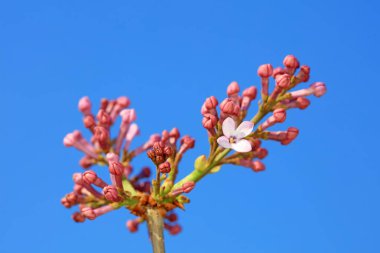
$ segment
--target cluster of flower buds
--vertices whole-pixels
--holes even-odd
[[[183,208],[183,204],[190,201],[181,194],[189,193],[195,185],[187,183],[180,188],[170,192],[176,178],[179,162],[186,151],[194,147],[195,140],[189,136],[185,136],[180,139],[180,134],[178,128],[173,128],[170,132],[165,130],[160,134],[154,134],[150,136],[149,140],[134,149],[130,149],[132,140],[139,134],[138,124],[134,123],[136,119],[135,110],[126,108],[131,104],[127,97],[121,97],[115,100],[102,99],[100,107],[96,116],[91,112],[92,104],[88,97],[82,97],[79,102],[79,110],[83,115],[83,120],[85,128],[89,129],[92,135],[89,141],[85,139],[80,131],[76,130],[66,135],[63,141],[65,146],[74,147],[85,154],[79,163],[85,172],[73,174],[74,187],[73,191],[67,194],[61,199],[61,203],[68,208],[78,205],[80,210],[72,215],[73,220],[77,222],[83,222],[87,219],[92,220],[106,213],[124,206],[138,217],[127,222],[127,228],[132,232],[137,231],[138,225],[146,220],[146,207],[154,207],[158,208],[166,220],[165,227],[172,235],[181,232],[181,227],[177,224],[172,224],[175,215],[172,210],[177,207]],[[151,172],[150,167],[144,167],[137,173],[132,175],[132,167],[131,163],[134,158],[146,151],[156,166],[158,174],[167,174],[167,177],[159,177],[150,182]],[[94,170],[96,165],[108,167],[109,175],[109,183],[98,176]],[[117,119],[120,115],[120,125],[114,138],[112,138],[111,129]],[[153,194],[155,185],[158,190]],[[164,216],[170,211],[170,215]]]
[[[177,180],[178,168],[184,154],[195,146],[195,140],[186,135],[181,138],[178,128],[174,128],[170,131],[165,130],[160,134],[154,134],[143,144],[131,150],[131,142],[139,133],[135,111],[128,108],[130,101],[125,96],[114,100],[103,99],[95,117],[91,110],[91,102],[88,97],[80,99],[78,107],[83,116],[83,123],[92,135],[89,141],[84,138],[80,131],[76,130],[66,135],[63,142],[66,147],[74,147],[84,153],[84,157],[79,161],[85,172],[73,174],[74,190],[62,198],[61,203],[68,208],[78,204],[80,210],[72,215],[73,221],[82,222],[87,219],[92,220],[99,216],[116,209],[124,207],[137,217],[126,222],[126,227],[132,232],[136,232],[140,224],[146,221],[151,225],[153,215],[149,214],[152,210],[164,220],[163,227],[171,234],[178,234],[182,228],[177,222],[178,216],[172,211],[176,208],[184,209],[184,205],[190,201],[185,195],[193,190],[197,182],[208,174],[217,172],[223,164],[233,164],[250,168],[257,173],[266,169],[262,161],[268,154],[268,150],[262,147],[262,140],[272,140],[288,146],[297,136],[300,130],[292,126],[282,131],[270,131],[272,127],[286,122],[288,110],[294,108],[305,109],[311,104],[307,96],[313,95],[320,98],[327,91],[323,82],[315,82],[307,88],[294,90],[301,83],[308,82],[310,75],[310,69],[307,65],[300,66],[298,59],[289,54],[283,61],[283,67],[274,68],[269,64],[260,65],[257,72],[261,80],[261,96],[257,113],[251,120],[245,120],[252,101],[256,99],[258,91],[254,85],[241,91],[237,82],[230,83],[227,89],[227,96],[221,103],[213,96],[207,98],[201,108],[202,124],[208,133],[210,145],[210,154],[198,156],[194,164],[194,170],[180,180]],[[156,167],[155,178],[149,181],[152,173],[149,167],[145,167],[133,175],[131,161],[145,151]],[[109,183],[101,178],[90,168],[95,165],[107,166],[110,176]],[[112,138],[111,129],[119,115],[121,120],[116,136]],[[274,87],[270,89],[270,77],[274,78]]]
[[[262,148],[260,139],[277,141],[284,145],[291,143],[298,135],[299,130],[294,127],[290,127],[285,131],[269,131],[268,129],[274,125],[282,123],[286,120],[287,110],[293,108],[305,109],[311,104],[307,96],[313,95],[319,97],[325,94],[326,90],[325,84],[321,82],[312,83],[309,88],[292,91],[291,90],[301,83],[309,81],[310,73],[310,68],[305,65],[301,66],[297,58],[292,55],[287,55],[283,62],[284,67],[273,68],[271,64],[264,64],[259,67],[257,72],[261,80],[261,100],[259,103],[259,109],[255,117],[248,121],[243,121],[247,114],[247,111],[252,101],[256,98],[257,90],[255,85],[245,89],[240,96],[240,88],[237,82],[232,82],[227,88],[227,97],[220,104],[220,113],[217,109],[218,101],[214,96],[207,98],[202,106],[201,111],[203,116],[202,125],[207,131],[210,138],[210,143],[212,148],[210,156],[218,151],[215,141],[221,148],[234,150],[238,152],[217,162],[218,166],[227,163],[239,165],[251,168],[256,172],[265,170],[265,166],[260,160],[267,156],[268,152],[266,149]],[[274,88],[270,92],[270,80],[271,76],[274,80]],[[265,120],[260,124],[258,123],[263,119]]]

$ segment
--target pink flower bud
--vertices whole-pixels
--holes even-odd
[[[83,183],[82,178],[82,174],[80,173],[74,173],[72,177],[73,180],[75,184],[77,184],[82,185]]]
[[[253,161],[253,163],[252,170],[256,172],[264,171],[265,170],[265,166],[261,161],[257,160]]]
[[[310,104],[310,102],[307,98],[303,97],[298,97],[296,100],[296,106],[300,109],[302,110],[307,108]]]
[[[134,109],[125,109],[121,111],[120,114],[122,118],[122,121],[126,123],[130,123],[136,120],[137,116],[136,118],[136,113]]]
[[[281,108],[277,109],[275,109],[273,113],[273,115],[277,123],[281,123],[285,121],[286,119],[286,113],[285,109]]]
[[[67,147],[70,147],[74,145],[75,141],[74,137],[72,133],[70,133],[66,135],[63,140],[63,144]]]
[[[240,106],[233,101],[229,98],[227,98],[220,104],[221,112],[227,115],[231,115],[236,116],[239,114],[240,110]]]
[[[217,124],[218,120],[214,115],[210,114],[205,114],[202,120],[202,124],[204,128],[209,129],[214,129]]]
[[[254,152],[255,157],[259,158],[260,159],[264,159],[268,154],[268,153],[267,149],[263,148],[259,147],[261,148],[256,149]]]
[[[96,163],[95,159],[92,158],[92,157],[85,155],[87,156],[82,157],[80,161],[79,162],[80,166],[85,169],[87,169],[91,167],[92,165]]]
[[[108,153],[106,156],[106,158],[109,163],[112,162],[118,162],[119,160],[119,156],[117,154],[113,153]]]
[[[234,82],[231,82],[227,88],[227,94],[229,97],[236,96],[237,96],[240,90],[240,88],[237,82],[236,81],[232,81]]]
[[[192,191],[193,190],[195,186],[195,182],[189,181],[191,182],[187,182],[182,185],[182,189],[184,193],[188,193]]]
[[[100,125],[105,127],[108,128],[111,124],[111,119],[108,113],[104,110],[100,109],[97,115],[97,119],[98,119]]]
[[[302,65],[298,74],[297,73],[297,78],[299,81],[300,82],[307,82],[309,80],[310,76],[310,67],[305,65],[303,65],[303,67]]]
[[[126,224],[126,226],[131,233],[137,232],[138,230],[139,223],[136,219],[134,220],[128,220]]]
[[[288,55],[284,58],[283,63],[286,68],[292,69],[295,69],[299,67],[299,62],[295,56],[291,55]]]
[[[272,75],[275,79],[277,75],[281,75],[286,74],[286,72],[283,68],[279,67],[278,67],[274,69]]]
[[[102,98],[101,101],[100,109],[106,110],[107,107],[109,103],[108,99]]]
[[[257,90],[255,86],[251,86],[243,91],[243,95],[241,105],[242,110],[247,110],[251,102],[251,101],[255,99],[257,94]]]
[[[290,84],[290,76],[288,74],[284,74],[280,75],[281,74],[277,75],[276,76],[276,86],[280,87],[281,89],[285,89],[289,88]]]
[[[85,217],[84,215],[78,212],[76,212],[72,214],[72,218],[75,222],[80,223],[84,222],[86,218]]]
[[[293,140],[298,136],[299,132],[299,130],[297,128],[293,127],[289,127],[287,131],[287,138]]]
[[[98,178],[97,174],[93,171],[91,170],[89,170],[85,172],[82,175],[82,179],[85,183],[89,184],[93,184]]]
[[[61,204],[67,208],[70,208],[72,206],[71,203],[67,200],[66,195],[65,197],[61,198]]]
[[[118,191],[116,187],[112,185],[108,185],[103,188],[103,193],[106,199],[111,202],[118,202],[122,200],[118,193]]]
[[[166,220],[167,219],[171,222],[176,222],[178,220],[178,216],[174,213],[170,213],[170,214],[166,216]]]
[[[79,111],[83,113],[84,115],[88,115],[91,114],[91,103],[90,99],[86,96],[84,97],[83,97],[79,100],[78,107]]]
[[[273,68],[271,64],[264,64],[260,66],[259,67],[257,73],[261,78],[267,78],[271,76],[273,71]]]
[[[324,83],[322,82],[317,82],[312,84],[311,83],[310,88],[314,89],[313,90],[313,92],[316,97],[320,97],[324,95],[326,92],[326,87]]]
[[[170,131],[169,136],[172,138],[178,139],[180,137],[180,133],[178,129],[179,128],[174,128]]]
[[[85,172],[84,172],[82,176],[82,180],[87,184],[93,184],[99,187],[104,188],[107,184],[100,178],[97,175],[94,171],[89,170]]]
[[[109,132],[105,127],[101,126],[96,126],[94,129],[94,134],[95,138],[99,143],[99,144],[104,150],[108,149],[110,137]]]
[[[282,145],[287,145],[291,143],[298,135],[299,134],[299,130],[297,128],[293,127],[289,127],[287,131],[286,132],[286,138],[283,140],[281,142]]]
[[[89,129],[93,129],[95,126],[96,125],[94,116],[92,115],[86,115],[83,119],[84,126]]]
[[[194,148],[195,144],[195,139],[194,139],[187,135],[186,135],[181,139],[180,144],[181,144],[180,149],[178,153],[181,154],[182,154],[188,150],[189,149],[190,149]]]
[[[177,224],[173,225],[170,225],[165,223],[164,225],[165,229],[169,230],[168,231],[171,235],[175,235],[179,234],[182,230],[181,226]]]
[[[81,210],[82,215],[89,219],[89,220],[93,220],[97,217],[94,211],[91,207],[83,207]]]
[[[209,97],[205,100],[204,104],[207,109],[210,110],[210,109],[214,109],[216,108],[218,104],[218,100],[213,96],[210,97]]]
[[[171,166],[169,162],[163,162],[165,163],[161,163],[158,167],[158,168],[161,173],[169,173],[171,169]]]
[[[130,101],[127,97],[123,96],[122,96],[118,98],[117,99],[117,104],[118,104],[123,108],[125,108],[129,106],[130,105]]]
[[[109,164],[109,172],[114,175],[121,176],[123,173],[124,169],[123,165],[119,162],[115,161],[111,161]]]

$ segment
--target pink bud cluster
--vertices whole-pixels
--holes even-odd
[[[258,68],[257,73],[261,79],[261,100],[259,103],[259,111],[251,121],[256,125],[256,130],[245,138],[250,141],[252,147],[251,151],[243,153],[237,153],[222,160],[226,163],[230,163],[251,168],[256,172],[264,170],[265,166],[261,161],[269,152],[265,149],[260,147],[261,144],[260,139],[277,141],[284,145],[288,145],[297,137],[299,130],[294,127],[290,127],[285,131],[269,131],[268,129],[277,124],[284,123],[287,117],[287,110],[294,108],[305,109],[311,104],[307,96],[313,95],[316,97],[320,97],[325,94],[326,90],[325,84],[321,82],[312,83],[308,88],[292,91],[292,89],[301,83],[309,81],[310,73],[310,68],[305,65],[300,65],[299,60],[292,55],[287,55],[283,61],[283,67],[273,68],[271,64],[263,64]],[[240,87],[237,82],[231,82],[227,88],[227,97],[220,104],[220,114],[217,109],[218,101],[213,95],[206,99],[202,106],[201,112],[203,116],[202,123],[203,127],[207,130],[211,144],[226,132],[225,128],[222,129],[222,124],[227,117],[233,118],[237,127],[243,121],[247,114],[247,111],[252,101],[256,98],[257,92],[256,86],[252,86],[246,89],[240,94]],[[236,136],[230,136],[233,132],[227,135],[233,146],[236,141],[240,139],[239,134],[243,134],[238,127],[235,131]],[[270,90],[270,79],[274,78],[274,87]],[[261,119],[265,119],[262,123],[258,124]],[[229,147],[227,142],[223,147]]]
[[[74,147],[84,154],[79,163],[84,170],[84,173],[74,173],[73,177],[74,185],[73,190],[61,199],[61,204],[68,208],[78,205],[80,210],[72,214],[72,219],[77,222],[94,219],[113,210],[124,207],[138,217],[127,221],[126,226],[130,232],[137,232],[140,224],[151,218],[148,214],[153,210],[164,219],[164,228],[172,235],[178,234],[182,229],[178,222],[178,216],[172,211],[177,207],[183,209],[185,204],[190,202],[186,194],[192,191],[198,181],[208,174],[217,172],[223,164],[232,164],[247,167],[256,172],[264,171],[266,167],[262,161],[268,154],[268,150],[262,146],[262,141],[269,140],[288,145],[298,136],[299,130],[295,127],[289,127],[285,130],[273,130],[274,127],[280,126],[286,122],[288,110],[293,108],[306,109],[310,104],[309,96],[320,97],[326,93],[326,85],[321,82],[314,82],[306,88],[293,90],[300,84],[310,80],[310,67],[301,64],[292,54],[284,58],[282,67],[273,68],[271,64],[263,64],[258,68],[257,73],[261,80],[261,98],[258,104],[258,111],[251,120],[245,120],[252,102],[257,97],[258,91],[254,85],[242,90],[237,82],[231,82],[227,88],[227,95],[220,103],[215,96],[208,97],[201,106],[202,124],[208,133],[210,145],[210,154],[198,156],[194,164],[194,171],[177,182],[179,163],[187,151],[194,148],[196,140],[187,135],[181,137],[179,130],[175,128],[169,131],[165,130],[161,134],[153,134],[145,143],[132,149],[132,141],[141,133],[136,122],[136,110],[128,108],[131,102],[125,96],[114,100],[101,99],[100,107],[96,114],[92,114],[92,104],[88,97],[81,98],[78,105],[79,110],[83,115],[83,123],[91,135],[87,140],[78,129],[64,136],[63,144],[68,147]],[[149,181],[153,173],[149,167],[143,167],[138,173],[133,173],[132,160],[145,151],[155,166],[155,178]],[[101,178],[95,171],[96,165],[108,167],[109,179]],[[112,128],[119,118],[120,123],[114,135]],[[270,87],[272,77],[274,85]]]
[[[230,117],[237,120],[243,118],[246,114],[252,101],[256,98],[257,94],[257,90],[255,86],[251,86],[244,90],[241,96],[239,95],[240,89],[238,83],[234,81],[235,82],[231,82],[227,89],[227,97],[221,102],[219,106],[220,110],[220,116],[217,110],[218,100],[213,96],[206,99],[202,106],[201,110],[202,116],[203,114],[202,124],[205,129],[207,129],[209,136],[216,136],[217,132],[217,128],[220,127],[221,122],[228,117]]]
[[[147,151],[148,157],[150,157],[157,167],[158,172],[163,174],[170,173],[172,169],[177,170],[178,163],[186,151],[193,148],[196,140],[186,135],[181,138],[179,130],[174,127],[170,132],[165,130],[160,134],[154,134],[143,144],[131,150],[131,142],[139,133],[139,128],[135,122],[136,114],[134,109],[129,109],[130,102],[128,98],[122,97],[115,100],[102,99],[100,107],[96,116],[92,114],[92,104],[88,97],[82,97],[79,102],[79,110],[83,115],[84,126],[91,132],[90,142],[86,140],[78,129],[64,136],[64,145],[68,147],[74,147],[86,155],[80,160],[80,165],[86,171],[73,174],[74,187],[73,191],[67,194],[60,201],[67,209],[79,204],[79,212],[75,212],[72,217],[75,222],[83,222],[87,219],[92,220],[115,209],[125,206],[138,218],[127,221],[127,228],[132,232],[137,231],[139,224],[145,221],[145,206],[157,207],[157,200],[151,197],[152,185],[150,181],[151,171],[149,167],[143,167],[137,174],[132,175],[133,168],[131,164],[133,158]],[[92,169],[95,165],[108,166],[109,180],[103,179]],[[195,184],[187,183],[173,194],[168,195],[169,199],[185,193],[189,193]],[[164,227],[173,235],[180,231],[178,224],[172,224],[174,212]],[[170,211],[175,207],[182,207],[181,203],[174,201],[173,205],[167,204],[159,209],[164,213]],[[116,136],[112,138],[111,130],[117,120],[120,115],[120,124],[116,131]],[[172,160],[168,161],[171,156]]]

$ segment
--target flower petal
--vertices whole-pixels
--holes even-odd
[[[217,143],[224,148],[231,148],[231,145],[228,138],[224,136],[222,136],[217,139]]]
[[[243,152],[248,152],[252,150],[252,148],[251,144],[248,140],[242,139],[235,143],[231,144],[231,148],[238,152],[245,153]]]
[[[224,136],[228,137],[227,138],[231,137],[232,134],[234,134],[236,126],[235,122],[230,116],[223,121],[222,128]]]
[[[252,132],[254,125],[252,122],[248,121],[245,121],[241,123],[236,130],[237,137],[236,135],[236,137],[240,139],[245,137],[249,135]]]

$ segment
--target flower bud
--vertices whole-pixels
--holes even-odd
[[[314,83],[309,87],[313,89],[313,92],[316,97],[320,97],[324,95],[326,92],[326,87],[324,83],[322,82],[318,82]]]
[[[252,168],[253,171],[258,172],[266,170],[265,169],[265,165],[261,162],[262,161],[257,160],[253,161]]]
[[[127,97],[123,96],[122,96],[116,99],[118,100],[116,100],[117,104],[122,108],[125,108],[129,106],[130,105],[130,101]]]
[[[173,151],[172,147],[168,146],[165,146],[164,149],[164,154],[167,156],[171,156],[173,153]]]
[[[87,170],[89,171],[84,172],[82,176],[82,180],[86,183],[89,184],[93,184],[98,178],[97,174],[93,171],[91,170]]]
[[[109,172],[113,175],[121,176],[123,173],[124,169],[123,165],[119,162],[110,162],[109,167]]]
[[[287,55],[284,59],[283,62],[284,66],[290,69],[295,69],[299,67],[299,62],[295,56],[291,55]]]
[[[87,169],[91,167],[95,162],[95,161],[92,157],[85,155],[87,156],[82,157],[80,161],[79,162],[80,166],[85,169]]]
[[[169,136],[176,139],[178,139],[180,137],[180,133],[178,129],[179,128],[174,128],[170,131]]]
[[[236,81],[232,81],[234,82],[231,82],[227,88],[227,94],[229,97],[233,96],[237,96],[240,90],[240,88],[237,82]]]
[[[260,66],[259,67],[257,73],[261,78],[267,78],[271,76],[273,71],[273,68],[271,64],[264,64]]]
[[[216,108],[218,104],[218,100],[213,96],[210,97],[209,97],[205,100],[204,104],[207,109],[213,109],[213,108],[215,109]]]
[[[78,223],[81,223],[85,221],[85,216],[82,214],[78,212],[76,212],[71,215],[73,216],[71,216],[74,221]]]
[[[300,70],[298,74],[297,75],[297,80],[298,78],[300,82],[307,82],[309,80],[310,76],[310,67],[305,65],[304,65],[300,67]]]
[[[279,67],[278,67],[274,69],[272,75],[275,79],[277,75],[281,75],[286,74],[286,72],[283,68]]]
[[[139,223],[136,219],[134,220],[128,220],[126,224],[126,226],[131,233],[137,232],[138,230]]]
[[[79,101],[78,106],[79,111],[83,113],[84,115],[88,115],[91,114],[91,102],[89,98],[90,97],[84,96],[86,97],[82,97]]]
[[[171,166],[169,162],[165,162],[161,163],[158,167],[160,172],[163,173],[169,173],[171,169]]]
[[[97,115],[97,118],[99,122],[99,124],[107,128],[111,125],[111,119],[108,113],[104,110],[100,109]]]
[[[118,162],[119,160],[119,156],[117,154],[113,153],[107,153],[106,158],[109,163],[112,162]]]
[[[298,108],[302,110],[307,108],[310,104],[310,102],[307,98],[303,97],[298,97],[296,100],[296,104]]]
[[[182,230],[181,226],[177,224],[173,225],[170,225],[165,223],[164,225],[165,229],[169,230],[168,231],[171,235],[175,235],[179,234]]]
[[[175,213],[171,213],[165,217],[171,222],[176,222],[178,219],[177,215]]]
[[[187,146],[189,148],[194,148],[195,144],[195,140],[189,136],[187,135],[183,137],[180,142],[181,144],[182,145]]]
[[[286,119],[286,113],[285,109],[281,108],[277,109],[275,109],[273,113],[273,115],[277,123],[281,123],[285,121]]]
[[[202,120],[202,124],[204,128],[209,129],[213,129],[217,124],[218,120],[214,115],[207,113],[209,114],[205,114]]]
[[[108,185],[103,188],[103,193],[106,199],[111,202],[117,202],[121,201],[121,199],[118,193],[118,191],[116,187],[112,185]]]
[[[259,147],[261,148],[256,149],[254,152],[255,157],[259,158],[260,159],[264,159],[268,154],[268,153],[267,149],[263,148]]]
[[[288,74],[284,74],[280,75],[281,74],[277,75],[276,76],[276,86],[281,87],[279,88],[285,89],[289,88],[290,84],[290,76]]]
[[[221,110],[224,114],[228,115],[232,115],[237,116],[239,114],[240,110],[240,106],[230,99],[228,98],[224,100],[220,105]]]
[[[89,219],[89,220],[93,220],[97,217],[94,211],[91,207],[83,207],[81,210],[82,215]]]
[[[95,120],[93,115],[86,115],[83,119],[84,126],[89,129],[90,129],[94,128],[96,124],[95,121]]]
[[[257,94],[257,90],[255,86],[251,86],[243,91],[243,95],[241,105],[242,110],[247,110],[251,102],[251,101],[255,99]]]

